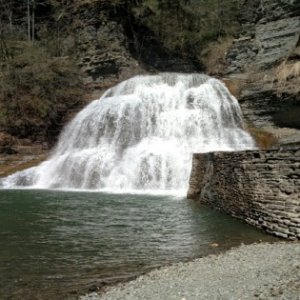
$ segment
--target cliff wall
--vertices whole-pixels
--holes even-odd
[[[238,85],[240,93],[238,98],[246,120],[257,127],[270,129],[289,128],[300,129],[300,121],[298,117],[300,110],[300,73],[298,69],[300,62],[300,2],[292,0],[266,0],[254,1],[244,0],[241,4],[245,9],[241,11],[240,20],[242,25],[239,36],[233,42],[226,55],[226,67],[223,72],[223,76],[228,77]],[[279,138],[283,137],[282,132],[278,131]],[[287,136],[291,133],[287,130]]]
[[[37,143],[46,142],[51,148],[64,124],[89,101],[100,97],[104,90],[121,81],[138,74],[166,71],[187,72],[202,72],[228,79],[236,85],[239,92],[238,98],[246,120],[253,126],[273,131],[281,139],[292,135],[299,138],[300,120],[300,87],[300,5],[298,0],[239,0],[187,1],[151,0],[131,1],[123,0],[105,1],[101,0],[51,1],[35,1],[35,19],[31,40],[27,40],[26,4],[10,0],[11,5],[3,5],[0,15],[1,26],[0,49],[0,78],[8,80],[1,80],[0,89],[0,132],[20,139],[28,138]],[[212,57],[218,56],[218,50],[210,44],[228,38],[234,42],[220,52],[221,66],[217,66],[219,59],[214,59],[214,68],[218,72],[211,72],[205,67],[207,58],[204,53],[210,52]],[[62,97],[49,97],[48,89],[56,92],[58,88],[48,88],[54,80],[56,85],[60,85],[62,79],[67,81],[69,89],[65,88],[66,84],[62,84]],[[69,70],[64,67],[57,70],[57,62],[72,66],[75,79],[71,78]],[[46,62],[45,53],[53,67],[51,71]],[[8,70],[15,80],[10,80],[7,74]],[[73,95],[76,91],[78,100]]]
[[[300,148],[297,147],[293,149],[265,151],[225,152],[221,152],[202,154],[194,154],[192,171],[190,179],[190,185],[188,193],[188,198],[193,199],[245,221],[250,224],[262,229],[277,236],[293,240],[300,239]]]

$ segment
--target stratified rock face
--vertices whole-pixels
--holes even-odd
[[[132,74],[141,72],[137,62],[132,56],[129,49],[129,41],[121,24],[110,17],[110,13],[113,8],[100,2],[96,3],[88,3],[77,8],[73,13],[73,18],[71,26],[73,34],[69,37],[75,40],[73,42],[77,50],[75,58],[85,75],[85,83],[93,87],[105,87],[111,84],[122,75],[123,70],[131,68]]]
[[[300,104],[300,100],[298,95],[285,94],[280,96],[277,95],[275,91],[271,89],[267,89],[268,85],[263,83],[259,83],[257,84],[251,84],[246,88],[244,90],[239,102],[243,112],[244,118],[249,122],[260,128],[263,127],[271,127],[275,126],[282,127],[289,127],[296,128],[300,129],[300,119],[292,124],[289,124],[289,114],[293,111],[299,111]]]
[[[291,50],[295,48],[298,42],[300,33],[300,17],[293,17],[271,22],[264,24],[257,25],[256,30],[256,42],[258,46],[258,52],[254,63],[259,69],[268,67],[288,57],[291,51]]]
[[[288,57],[292,50],[296,47],[299,40],[300,32],[300,8],[299,3],[288,1],[260,1],[261,3],[257,10],[250,9],[248,13],[245,11],[242,17],[243,27],[241,38],[235,40],[233,46],[227,55],[229,66],[227,73],[234,73],[247,72],[251,70],[263,70],[271,67]],[[244,5],[251,8],[250,4],[244,2]],[[283,2],[290,2],[288,3],[281,3]]]
[[[261,0],[260,3],[259,10],[258,10],[262,15],[261,23],[262,22],[270,22],[289,17],[298,16],[299,16],[300,10],[300,2],[297,0]]]
[[[242,12],[241,16],[242,28],[240,37],[236,39],[227,54],[228,69],[225,72],[229,78],[233,78],[238,81],[241,86],[241,90],[239,100],[246,120],[258,127],[287,127],[300,129],[300,118],[298,122],[295,117],[295,111],[300,111],[300,89],[294,88],[300,85],[300,78],[296,70],[291,76],[287,76],[280,82],[279,66],[283,66],[288,65],[292,67],[296,65],[300,58],[300,56],[293,54],[300,45],[300,2],[296,0],[266,0],[256,1],[244,0],[241,5],[246,8]]]
[[[232,152],[220,152],[204,154],[194,154],[192,172],[190,180],[190,185],[188,194],[188,198],[197,200],[214,208],[225,212],[233,216],[241,219],[252,225],[263,229],[270,233],[280,237],[291,239],[300,239],[300,147],[288,150]]]
[[[66,37],[66,42],[74,45],[76,50],[75,59],[83,72],[85,81],[87,85],[93,88],[102,89],[112,85],[135,75],[146,73],[146,71],[197,72],[201,70],[201,64],[189,60],[182,57],[177,53],[172,53],[163,47],[162,41],[155,40],[148,28],[143,27],[134,17],[130,9],[130,5],[123,7],[114,5],[113,1],[95,1],[93,2],[87,2],[75,7],[72,13],[72,19],[70,26],[72,34]]]

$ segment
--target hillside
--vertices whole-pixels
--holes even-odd
[[[90,100],[99,96],[107,88],[118,82],[137,74],[163,71],[186,72],[205,72],[215,76],[224,78],[239,97],[246,118],[253,126],[265,129],[267,127],[278,136],[284,138],[298,132],[293,130],[279,130],[278,127],[299,128],[299,63],[300,4],[296,1],[278,0],[274,1],[226,0],[195,1],[191,0],[115,0],[111,1],[99,0],[77,0],[71,1],[41,0],[23,1],[1,1],[0,63],[0,128],[1,132],[0,145],[3,152],[18,152],[22,146],[35,143],[47,148],[53,145],[63,125]]]

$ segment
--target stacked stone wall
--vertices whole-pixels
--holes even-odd
[[[245,221],[250,224],[263,229],[268,232],[277,236],[293,240],[300,239],[300,147],[299,149],[263,151],[227,152],[221,152],[202,154],[194,154],[192,172],[190,180],[190,185],[188,194],[188,198],[197,200],[214,208],[220,210]]]

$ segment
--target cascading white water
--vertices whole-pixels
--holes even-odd
[[[255,148],[254,142],[248,133],[244,131],[241,111],[238,102],[229,92],[223,83],[206,75],[165,73],[159,75],[149,76],[138,76],[123,82],[115,87],[110,89],[98,100],[94,101],[85,108],[66,126],[61,135],[57,146],[50,158],[38,166],[12,175],[2,180],[2,186],[8,188],[20,186],[29,186],[37,188],[104,189],[115,190],[173,190],[186,189],[190,172],[192,153],[225,150],[241,150]]]

